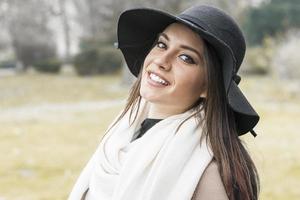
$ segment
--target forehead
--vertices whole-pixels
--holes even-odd
[[[203,52],[203,48],[204,42],[200,35],[195,32],[191,29],[185,25],[180,23],[172,23],[164,29],[163,33],[165,33],[170,39],[170,40],[180,44],[187,45],[197,49],[201,52]]]

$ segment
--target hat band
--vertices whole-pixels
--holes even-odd
[[[192,16],[190,16],[185,14],[181,14],[176,18],[180,18],[180,19],[188,22],[194,26],[196,26],[196,28],[199,28],[205,31],[209,30],[209,28],[205,25],[207,24],[203,23],[198,19]]]

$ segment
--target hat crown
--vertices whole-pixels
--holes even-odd
[[[243,60],[245,54],[246,46],[245,40],[241,30],[233,18],[220,9],[210,6],[204,5],[199,6],[194,6],[186,10],[177,16],[177,17],[188,21],[200,27],[212,35],[224,42],[231,50],[236,61],[235,72],[237,72]]]

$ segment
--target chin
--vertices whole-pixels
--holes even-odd
[[[151,102],[155,102],[157,100],[154,96],[147,94],[142,94],[141,92],[141,97],[147,101]]]
[[[147,101],[153,103],[157,103],[161,102],[161,98],[155,95],[149,94],[149,92],[146,92],[140,91],[140,96]]]

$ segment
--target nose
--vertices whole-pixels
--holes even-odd
[[[158,56],[154,61],[154,62],[159,68],[160,69],[165,71],[169,71],[171,68],[171,58],[172,60],[170,53],[166,52],[163,53],[159,55]]]

